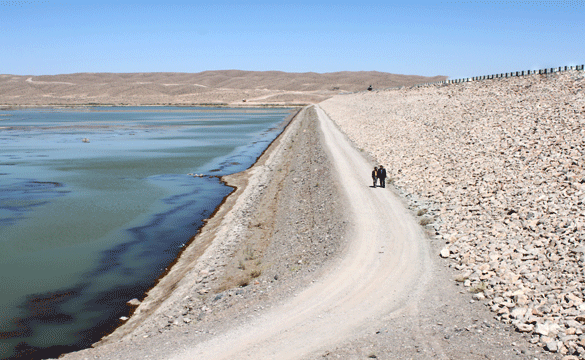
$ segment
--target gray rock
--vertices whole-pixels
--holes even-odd
[[[533,331],[534,327],[534,325],[522,323],[520,323],[516,325],[516,327],[517,331],[526,333],[531,332]]]
[[[524,317],[528,310],[527,308],[513,308],[509,315],[515,319],[519,319]]]
[[[478,292],[480,293],[476,293],[471,297],[475,300],[480,301],[485,299],[486,297],[483,292]]]
[[[548,351],[556,353],[559,349],[558,342],[556,341],[551,341],[546,343],[545,347]]]

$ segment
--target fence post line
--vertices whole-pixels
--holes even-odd
[[[534,70],[526,70],[509,72],[485,75],[468,77],[456,79],[449,79],[441,81],[427,83],[415,85],[415,87],[425,86],[439,84],[457,84],[484,80],[497,79],[516,77],[539,74],[537,75],[547,75],[559,72],[571,71],[572,70],[581,71],[585,70],[585,64],[575,65],[546,68]]]

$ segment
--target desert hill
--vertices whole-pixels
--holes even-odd
[[[409,86],[422,83],[444,80],[446,76],[427,77],[412,75],[401,75],[372,71],[321,73],[291,73],[276,71],[255,71],[223,70],[194,73],[83,73],[35,76],[0,75],[0,105],[76,105],[89,104],[136,105],[177,104],[181,105],[198,104],[252,105],[267,104],[302,104],[319,102],[341,92],[352,92],[365,90],[370,84],[377,89],[401,86]]]

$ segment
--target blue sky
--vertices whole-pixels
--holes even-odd
[[[222,2],[140,1],[70,2],[46,0],[42,1],[0,1],[0,74],[46,75],[82,72],[194,72],[229,69],[296,72],[375,71],[431,76],[444,75],[456,78],[585,63],[585,1],[359,1],[329,1],[261,2],[252,0]]]

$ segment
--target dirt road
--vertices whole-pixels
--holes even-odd
[[[342,259],[325,276],[284,304],[271,310],[242,327],[237,328],[174,355],[171,359],[298,359],[352,337],[358,329],[379,326],[376,319],[394,312],[399,313],[409,306],[409,299],[424,287],[425,279],[430,272],[428,247],[419,226],[403,207],[400,201],[387,189],[370,187],[370,165],[360,153],[354,149],[322,110],[318,107],[319,120],[326,142],[349,202],[354,224],[351,239]]]
[[[197,261],[194,270],[181,275],[171,294],[152,289],[148,296],[164,302],[134,330],[100,343],[96,347],[68,354],[62,358],[68,360],[107,359],[293,359],[312,360],[331,359],[360,360],[367,358],[390,359],[504,359],[532,360],[558,359],[558,354],[544,352],[527,334],[516,332],[514,326],[498,323],[483,302],[474,300],[468,289],[453,280],[457,274],[449,261],[437,256],[445,243],[433,237],[427,238],[406,205],[408,198],[395,188],[372,188],[370,175],[373,163],[352,145],[319,107],[304,109],[252,169],[236,176],[247,184],[242,190],[258,190],[262,197],[241,194],[230,198],[203,230],[199,240],[211,235],[214,244],[200,257],[184,256],[185,266]],[[202,294],[201,290],[219,288],[224,279],[246,273],[238,264],[239,250],[256,249],[260,257],[251,261],[261,261],[262,275],[251,285]],[[240,240],[232,243],[224,232],[236,228]],[[257,247],[257,241],[270,243],[267,248]],[[206,276],[213,267],[218,275]]]

